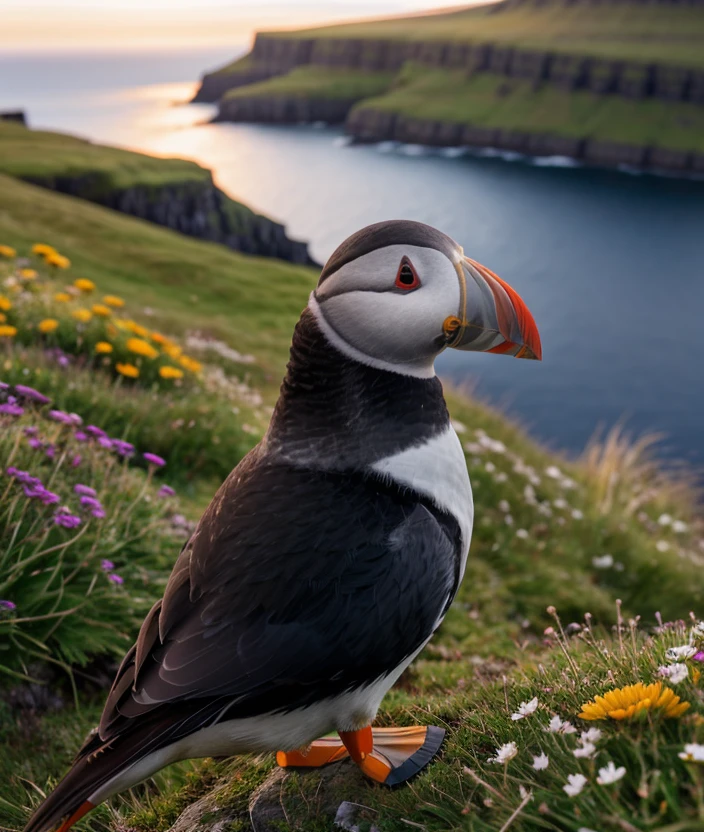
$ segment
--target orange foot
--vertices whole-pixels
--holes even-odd
[[[357,731],[340,732],[339,738],[327,737],[316,741],[305,750],[289,752],[278,752],[276,758],[280,767],[318,767],[350,757],[370,779],[388,786],[395,786],[407,781],[428,764],[439,751],[445,734],[444,729],[433,726],[418,726],[398,728],[372,728],[368,726]]]

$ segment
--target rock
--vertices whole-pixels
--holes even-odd
[[[621,165],[636,167],[644,167],[646,160],[647,148],[643,146],[632,145],[623,143],[607,142],[587,139],[584,150],[584,157],[586,161],[593,164],[614,167]]]
[[[0,111],[0,121],[10,121],[19,123],[27,127],[27,121],[25,112],[22,110],[16,110],[14,111]]]
[[[234,98],[225,98],[220,102],[219,111],[214,121],[287,124],[309,123],[318,121],[330,124],[343,124],[349,112],[360,99],[318,99],[299,96],[265,95],[241,96]]]
[[[169,828],[168,832],[226,832],[238,818],[239,813],[234,810],[221,806],[218,801],[218,794],[226,788],[226,784],[222,784],[208,794],[188,806],[181,814],[175,823]]]
[[[651,167],[665,170],[681,172],[685,172],[690,168],[692,154],[686,151],[680,151],[657,148],[652,148],[649,155],[649,163]]]

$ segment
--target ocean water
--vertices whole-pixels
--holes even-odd
[[[492,153],[470,154],[455,149],[436,152],[389,143],[373,146],[351,146],[338,131],[321,126],[267,127],[206,123],[214,111],[210,105],[186,105],[198,73],[232,55],[196,52],[185,55],[134,56],[7,56],[0,59],[0,108],[24,106],[34,127],[52,128],[152,153],[190,157],[214,169],[217,182],[233,196],[286,223],[290,235],[310,241],[313,255],[322,262],[343,238],[365,224],[389,218],[409,218],[433,224],[461,242],[466,252],[498,273],[520,292],[534,314],[543,339],[544,362],[518,361],[499,356],[446,352],[439,361],[440,374],[515,415],[533,435],[552,447],[578,453],[594,432],[622,421],[634,434],[652,431],[665,434],[662,454],[704,467],[704,375],[702,351],[704,336],[704,182],[583,169],[562,158],[536,161]]]

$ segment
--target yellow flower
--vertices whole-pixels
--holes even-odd
[[[46,334],[54,332],[59,326],[59,323],[56,319],[48,318],[43,320],[38,324],[38,328],[40,332]]]
[[[108,354],[113,352],[113,346],[109,342],[101,341],[96,343],[95,347],[95,351],[99,354]]]
[[[7,319],[6,315],[4,313],[0,313],[0,324],[5,323]]]
[[[38,243],[33,245],[32,250],[33,254],[41,256],[45,256],[57,253],[54,247],[46,244],[42,244]]]
[[[16,327],[8,325],[0,325],[0,337],[12,337],[16,335],[17,331]]]
[[[134,321],[129,320],[125,322],[125,328],[142,339],[146,338],[149,334],[148,330],[144,327],[134,322]]]
[[[25,280],[33,280],[38,277],[38,273],[34,269],[26,268],[22,268],[19,272],[21,278]]]
[[[175,360],[179,359],[182,353],[182,349],[178,346],[170,342],[169,342],[164,345],[164,352],[170,357]]]
[[[0,295],[0,310],[4,311],[8,311],[12,308],[12,304],[10,300],[5,295]]]
[[[639,682],[633,685],[617,688],[607,692],[602,696],[596,696],[594,700],[583,705],[579,717],[590,721],[610,718],[618,720],[630,719],[649,710],[658,711],[666,718],[678,718],[691,706],[689,702],[680,702],[680,697],[676,695],[672,689],[663,686],[661,681],[646,686]]]
[[[203,368],[200,362],[187,356],[181,356],[179,359],[179,363],[186,369],[194,373],[198,373]]]
[[[68,258],[55,252],[45,255],[45,261],[47,265],[62,269],[66,269],[70,267],[71,264]]]
[[[73,285],[82,292],[89,293],[95,290],[96,287],[94,282],[88,279],[80,278],[75,280]]]
[[[114,366],[117,372],[124,376],[131,378],[137,378],[139,375],[139,369],[135,366],[131,364],[127,363],[118,363]]]
[[[152,332],[150,335],[151,340],[158,344],[163,345],[169,344],[170,340],[162,334],[158,332]]]
[[[159,374],[162,378],[167,379],[181,379],[184,375],[182,371],[177,368],[170,366],[162,366],[159,370]]]
[[[92,308],[93,314],[100,317],[110,317],[111,313],[110,309],[106,306],[101,304],[95,304]]]
[[[109,336],[113,338],[117,336],[118,334],[118,328],[111,323],[107,323],[106,330]]]
[[[54,295],[54,299],[59,302],[69,302],[72,298],[70,294],[66,292],[59,292]]]
[[[129,351],[141,356],[154,359],[158,355],[158,351],[146,341],[139,338],[131,338],[126,341],[126,346]]]
[[[117,296],[111,295],[107,295],[103,297],[103,302],[110,307],[119,308],[123,307],[125,305],[125,301],[121,298]]]
[[[0,256],[7,258],[12,258],[16,257],[16,250],[8,245],[0,245]]]
[[[80,322],[85,323],[89,322],[92,318],[92,314],[90,310],[85,308],[79,308],[72,311],[72,316]]]

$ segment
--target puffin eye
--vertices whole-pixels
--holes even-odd
[[[418,288],[421,284],[417,274],[410,260],[404,256],[399,266],[395,282],[395,287],[405,290],[410,290]]]

